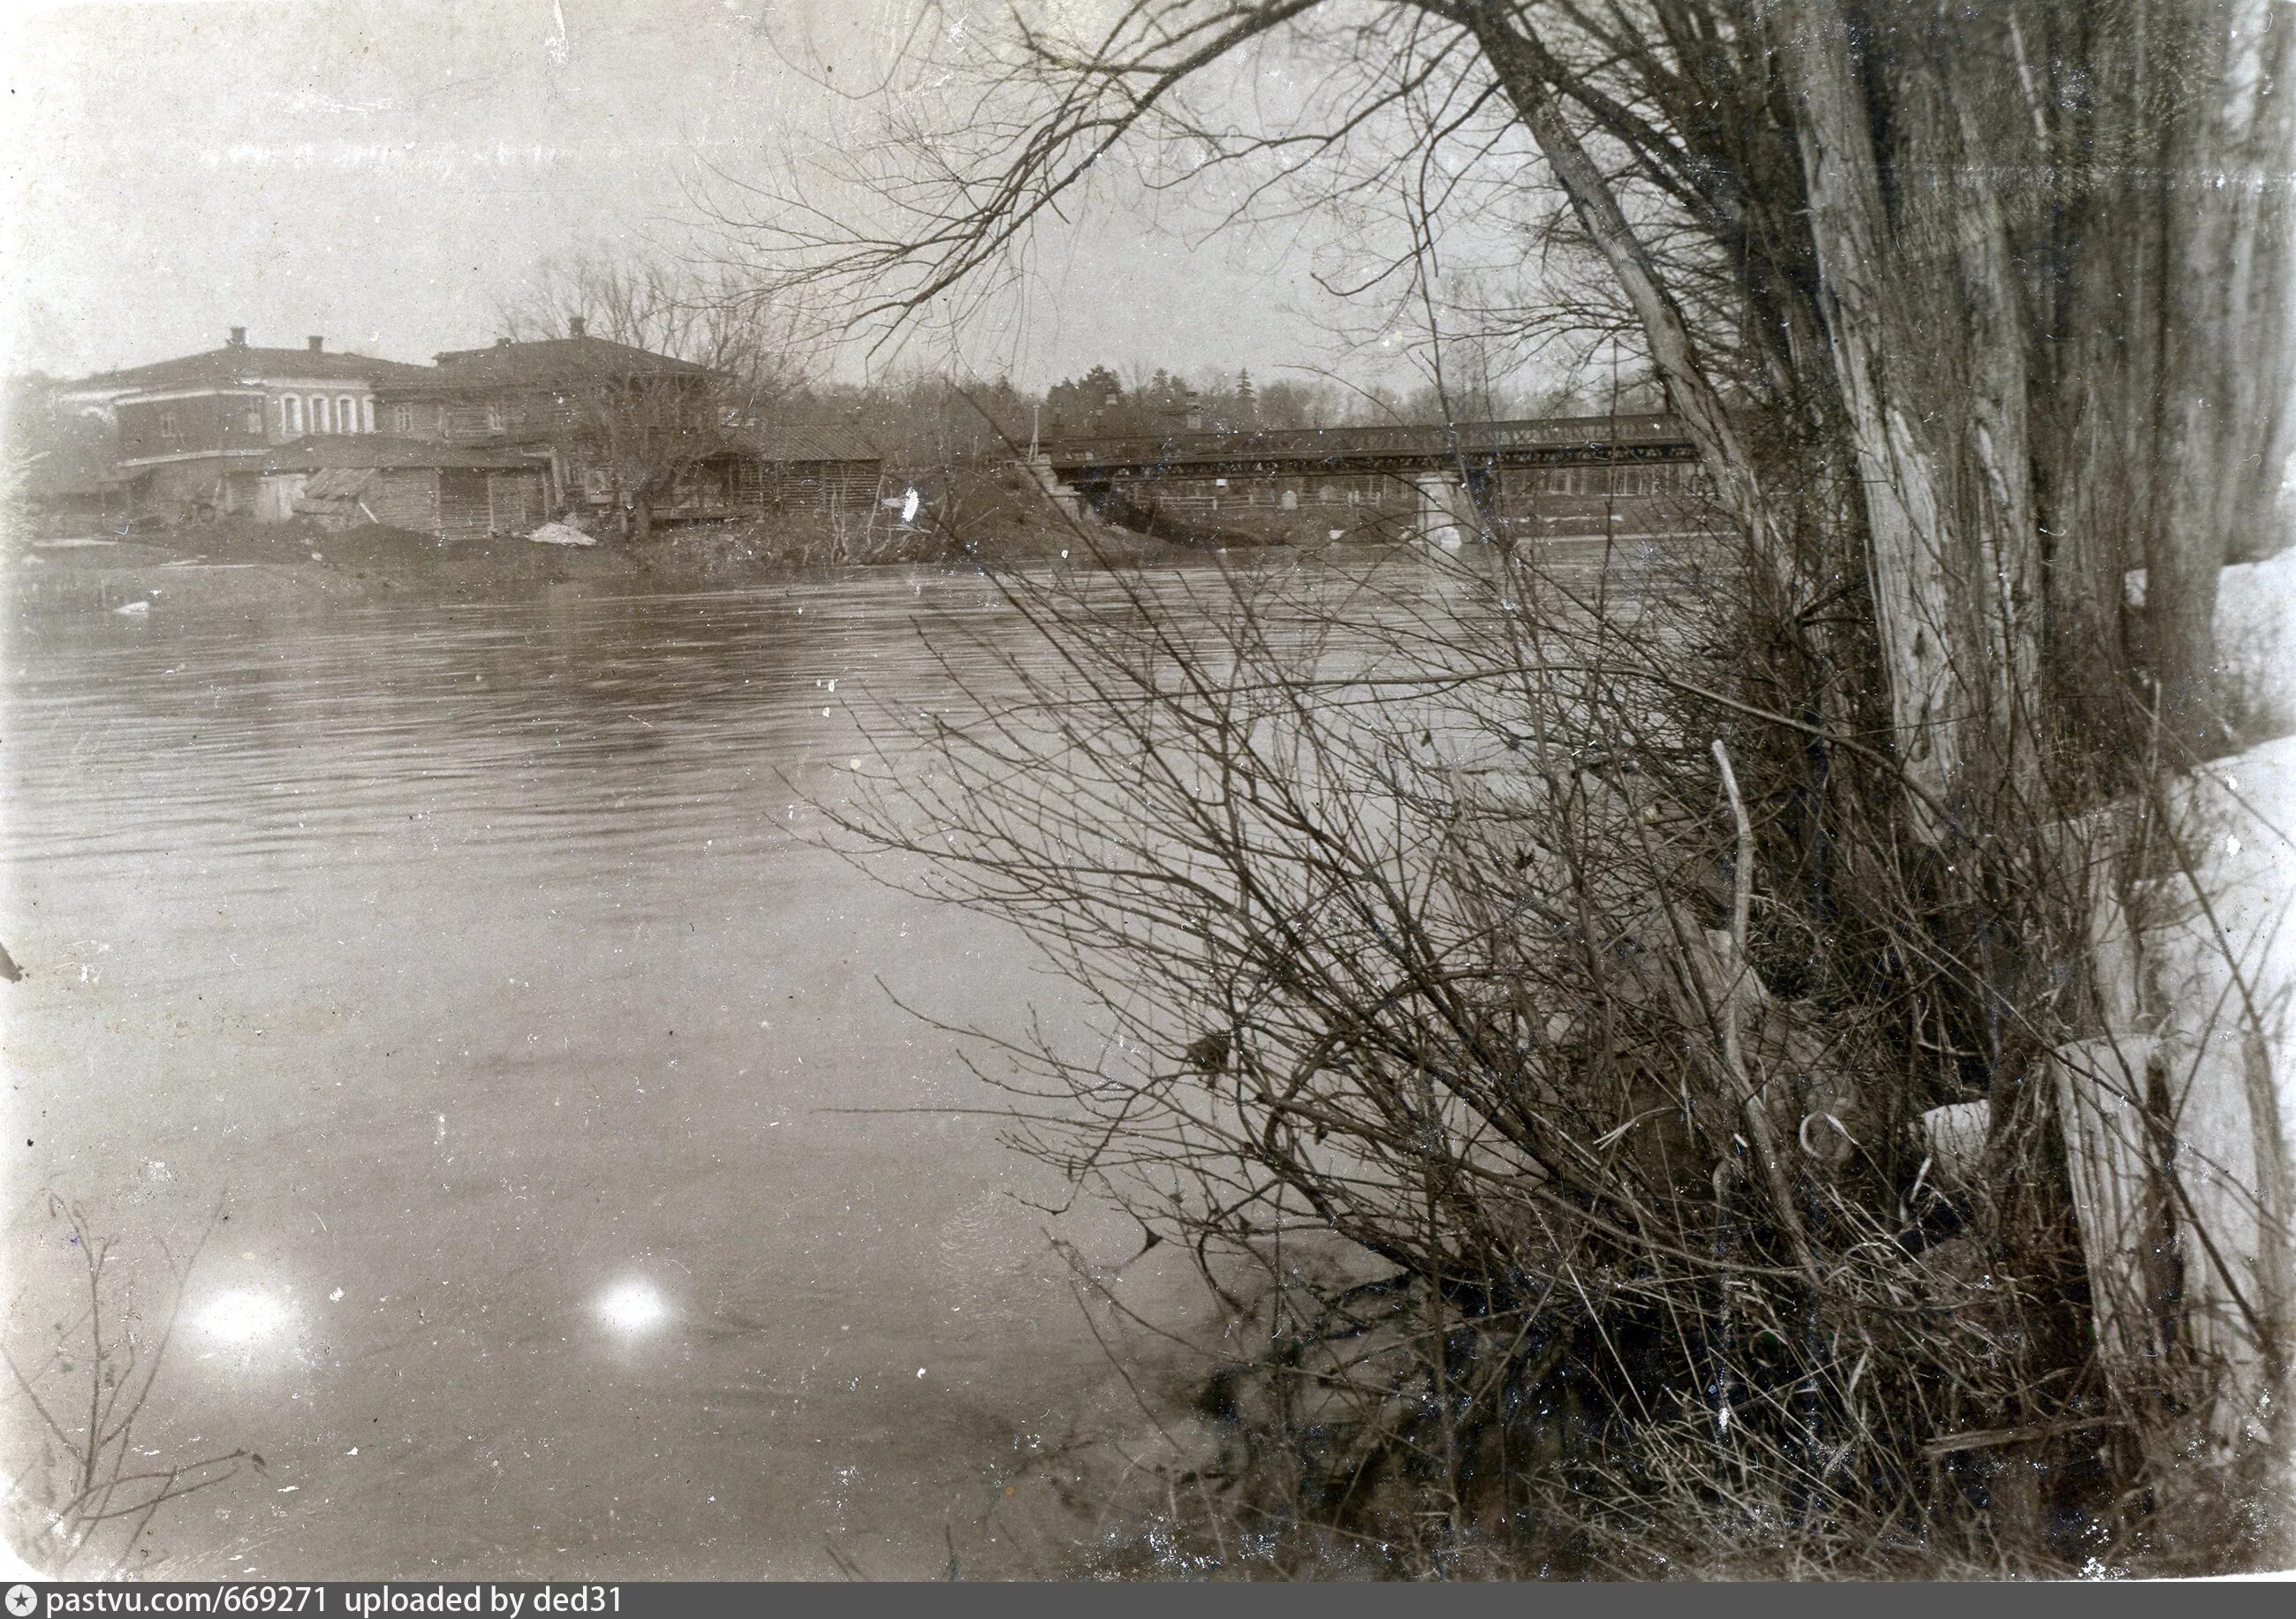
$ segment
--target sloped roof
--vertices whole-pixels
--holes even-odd
[[[354,501],[375,475],[375,469],[338,468],[320,470],[312,474],[303,487],[301,497],[297,503],[298,510],[328,502],[341,503]]]
[[[496,344],[487,348],[439,352],[433,368],[408,368],[412,374],[393,380],[424,392],[465,392],[514,388],[560,388],[639,377],[687,376],[699,379],[716,375],[709,368],[672,356],[588,335]]]
[[[883,461],[884,453],[859,429],[851,426],[793,423],[738,429],[727,436],[736,446],[770,463]]]
[[[59,389],[65,393],[100,389],[141,390],[163,388],[251,384],[276,378],[382,381],[426,375],[427,368],[356,354],[227,344],[217,349],[86,377]]]
[[[440,443],[436,441],[371,435],[309,436],[268,451],[260,468],[266,473],[315,472],[331,470],[369,470],[390,468],[512,469],[544,465],[538,458],[512,449]]]

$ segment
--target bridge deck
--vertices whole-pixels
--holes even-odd
[[[1372,465],[1434,469],[1458,463],[1535,463],[1574,460],[1684,459],[1695,452],[1680,420],[1662,413],[1391,427],[1347,427],[1235,433],[1198,433],[1051,441],[1042,446],[1046,458],[1062,472],[1125,469],[1171,470],[1236,465]]]

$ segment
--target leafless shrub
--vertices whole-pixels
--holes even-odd
[[[1386,1566],[1443,1569],[1492,1548],[1518,1566],[1618,1570],[1718,1533],[1764,1568],[2030,1568],[2255,1555],[2243,1450],[2199,1443],[2226,1361],[2251,1360],[2286,1404],[2286,1288],[2261,1288],[2215,1351],[2196,1333],[2120,1334],[2121,1305],[2090,1296],[2057,1100],[2060,1052],[2127,1030],[2128,986],[2100,957],[2099,920],[2172,871],[2208,901],[2169,799],[2177,771],[2229,745],[2211,644],[2218,567],[2255,550],[2285,445],[2287,19],[2247,0],[2137,8],[1651,1],[1610,6],[1128,0],[1088,29],[1062,12],[967,34],[962,76],[913,56],[889,69],[882,139],[854,143],[838,189],[766,174],[726,203],[768,286],[820,296],[849,325],[960,317],[1017,275],[1046,222],[1129,179],[1145,194],[1213,170],[1251,208],[1324,207],[1378,222],[1377,246],[1326,286],[1379,322],[1423,314],[1440,359],[1446,220],[1506,218],[1538,274],[1489,288],[1481,339],[1646,363],[1698,448],[1734,543],[1691,551],[1702,585],[1635,592],[1495,547],[1441,589],[1415,574],[1236,581],[1197,602],[1134,586],[1007,582],[1042,645],[989,685],[942,634],[967,701],[844,826],[869,846],[920,854],[955,896],[1020,920],[1103,1008],[1099,1051],[1008,1034],[988,1047],[1015,1096],[1015,1139],[1202,1255],[1262,1257],[1305,1232],[1336,1232],[1389,1266],[1375,1293],[1339,1300],[1279,1286],[1268,1410],[1236,1415],[1238,1522],[1319,1556],[1343,1541]],[[2137,1318],[2176,1322],[2184,1281],[2236,1271],[2178,1180],[2176,1131],[2144,1128],[2125,1151],[2161,1235]],[[1298,98],[1263,119],[1224,86],[1286,51],[1315,63]],[[1967,1161],[1939,1163],[1938,1108],[1984,1123]],[[2120,598],[2140,564],[2154,586],[2141,618]],[[1322,1346],[1371,1341],[1377,1354],[1329,1365]]]
[[[1012,1092],[1012,1140],[1192,1250],[1240,1310],[1239,1263],[1263,1267],[1267,1353],[1211,1395],[1229,1442],[1193,1478],[1221,1486],[1153,1533],[1218,1567],[1331,1567],[1334,1547],[1389,1571],[1664,1573],[1704,1542],[1734,1549],[1708,1572],[2062,1571],[2095,1560],[2257,1556],[2257,1547],[2166,1545],[2156,1504],[2241,1487],[2173,1460],[2211,1373],[2169,1352],[2139,1389],[2104,1374],[2090,1319],[2046,1067],[2055,1047],[2098,1030],[2107,993],[2087,970],[2095,885],[2128,868],[2118,823],[2003,788],[1939,849],[1909,847],[1896,829],[1904,775],[1881,749],[1760,703],[1781,645],[1728,543],[1682,541],[1636,578],[1623,558],[1489,548],[1461,563],[1155,577],[1121,573],[998,578],[1035,645],[1002,659],[956,620],[926,630],[963,699],[908,728],[832,815],[858,857],[898,851],[925,889],[1018,921],[1098,1008],[1088,1047],[1029,1030],[970,1029],[980,1072]],[[1919,1132],[1931,1108],[1989,1103],[1982,1163],[1949,1174]],[[1327,1232],[1376,1257],[1375,1275],[1348,1287],[1304,1282],[1286,1255]]]
[[[80,1271],[81,1309],[52,1323],[45,1352],[29,1371],[11,1348],[0,1347],[14,1388],[31,1419],[13,1427],[31,1446],[29,1457],[12,1457],[6,1506],[13,1541],[24,1557],[57,1579],[87,1568],[115,1576],[136,1564],[138,1572],[150,1572],[150,1533],[165,1508],[264,1465],[260,1457],[242,1450],[172,1462],[135,1444],[137,1424],[146,1414],[178,1322],[183,1272],[179,1270],[164,1307],[147,1317],[112,1272],[115,1241],[94,1234],[84,1208],[51,1193],[47,1214]],[[12,1313],[20,1324],[26,1319],[20,1300]]]

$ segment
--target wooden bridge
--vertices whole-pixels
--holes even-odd
[[[1692,510],[1704,492],[1695,447],[1678,419],[1660,413],[1394,427],[1349,427],[1233,433],[1189,432],[1143,437],[1070,437],[1043,444],[1034,462],[1046,486],[1118,521],[1177,538],[1226,540],[1315,538],[1414,531],[1446,545],[1467,536],[1639,531],[1672,532],[1702,526]]]
[[[1042,454],[1065,482],[1088,484],[1127,473],[1135,477],[1166,472],[1192,476],[1288,471],[1439,472],[1505,466],[1585,466],[1695,460],[1695,447],[1678,419],[1661,413],[1408,426],[1358,426],[1236,433],[1189,432],[1156,437],[1070,437],[1045,443]]]

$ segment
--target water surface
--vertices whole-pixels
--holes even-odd
[[[1004,634],[996,596],[977,578],[873,572],[812,577],[764,592],[630,599],[556,586],[506,600],[112,613],[41,609],[12,622],[7,687],[4,943],[32,976],[6,990],[10,1345],[35,1363],[74,1259],[45,1209],[51,1190],[78,1200],[118,1249],[146,1345],[164,1312],[168,1255],[189,1269],[179,1331],[138,1443],[159,1465],[236,1445],[262,1452],[266,1468],[166,1509],[148,1542],[173,1574],[745,1576],[913,1575],[1044,1568],[1062,1531],[1034,1462],[1075,1434],[1138,1419],[1078,1308],[1054,1237],[1114,1267],[1138,1247],[1138,1229],[1106,1214],[1038,1213],[1063,1190],[1003,1148],[948,1041],[895,1006],[890,993],[946,1016],[1066,1001],[994,924],[882,887],[807,841],[808,804],[879,760],[854,708],[909,713],[953,700],[949,673],[917,638],[927,609]],[[1160,1253],[1121,1275],[1152,1309],[1188,1296]],[[20,1466],[29,1419],[7,1408]]]

